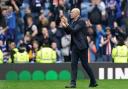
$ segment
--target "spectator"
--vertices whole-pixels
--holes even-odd
[[[26,50],[25,45],[21,44],[19,47],[18,52],[17,51],[14,55],[14,60],[13,58],[14,62],[15,63],[29,63],[29,56]]]
[[[16,40],[15,36],[16,32],[16,15],[19,11],[19,9],[15,1],[13,0],[11,0],[11,4],[13,5],[15,10],[16,10],[16,12],[14,11],[12,6],[9,6],[7,12],[6,16],[8,29],[7,32],[7,39],[12,39]]]
[[[0,29],[0,40],[1,40],[5,43],[6,38],[5,33],[5,28],[4,30],[1,26]]]
[[[61,39],[61,43],[62,47],[61,52],[62,50],[62,54],[64,57],[64,61],[66,62],[70,62],[71,60],[70,49],[71,39],[71,35],[69,35],[65,34]]]
[[[93,7],[91,11],[89,11],[88,16],[88,17],[92,24],[101,24],[102,22],[102,18],[101,20],[102,16],[101,12],[97,5],[93,5],[95,6],[91,6]]]
[[[68,1],[71,3],[71,9],[75,8],[79,8],[82,9],[80,7],[82,0],[72,0]]]
[[[114,28],[112,30],[114,35],[118,38],[120,35],[118,34],[124,34],[122,35],[123,39],[127,39],[125,38],[127,37],[125,28],[118,26],[117,22],[114,22]]]
[[[0,48],[0,64],[4,63],[3,62],[3,54]]]
[[[63,56],[61,50],[57,48],[57,46],[56,42],[52,42],[52,45],[51,46],[54,51],[56,51],[57,58],[56,63],[62,63],[64,61]]]
[[[102,58],[103,53],[103,49],[101,43],[101,39],[104,35],[105,34],[101,24],[97,24],[99,25],[96,25],[96,46],[97,52],[96,57],[96,61],[103,61]]]
[[[33,13],[40,13],[40,11],[44,5],[45,0],[31,0],[29,1],[30,7]]]
[[[49,25],[49,21],[48,18],[45,17],[43,12],[39,17],[39,23],[38,28],[39,26],[39,32],[41,32],[41,30],[43,27],[47,27],[48,29]]]
[[[7,63],[8,59],[8,53],[6,44],[5,44],[3,39],[0,39],[0,50],[2,51],[3,55],[3,63]]]
[[[9,54],[10,56],[8,60],[8,63],[14,63],[14,55],[18,52],[18,48],[17,50],[16,45],[14,41],[13,40],[9,40],[7,41]]]
[[[116,20],[116,10],[117,12],[116,8],[116,4],[117,4],[116,0],[109,0],[107,3],[107,9],[108,19],[109,17],[108,22],[108,26],[113,27],[113,24]]]
[[[29,7],[25,9],[25,14],[23,18],[24,22],[24,32],[25,34],[25,30],[27,29],[27,18],[31,15],[31,11]]]
[[[100,0],[95,1],[97,0],[91,0],[91,6],[90,4],[91,8],[89,11],[89,14],[88,15],[90,20],[92,24],[104,24],[101,22],[106,20],[106,7],[104,2]]]
[[[2,10],[1,6],[0,8],[0,30],[1,32],[0,33],[5,33],[5,32],[7,29],[6,19],[5,18],[6,10]]]
[[[25,32],[25,34],[28,33],[31,35],[33,36],[31,37],[34,37],[38,34],[38,30],[36,25],[34,24],[33,19],[31,15],[30,14],[27,18],[27,28]]]
[[[57,47],[60,51],[61,47],[61,39],[63,35],[63,34],[62,30],[59,30],[56,26],[56,25],[55,21],[51,21],[50,26],[50,31],[49,32],[51,36],[56,43],[57,45]]]
[[[50,1],[50,0],[45,0],[43,12],[45,17],[47,17],[47,19],[50,11],[49,9],[51,4]]]
[[[126,45],[124,45],[124,40],[121,36],[120,34],[120,37],[118,39],[118,43],[117,47],[113,48],[112,53],[112,57],[114,61],[114,63],[128,63],[128,49]]]
[[[88,0],[83,0],[83,2],[81,4],[81,17],[85,19],[89,18],[88,17],[88,13],[91,7],[90,8],[90,4]]]
[[[28,53],[29,53],[29,52],[32,48],[32,43],[31,45],[32,38],[30,34],[28,33],[26,33],[23,40],[22,39],[20,43],[23,44],[27,45],[26,46],[26,49]]]
[[[103,48],[103,61],[106,62],[112,62],[112,57],[111,52],[112,54],[112,49],[116,43],[116,40],[113,39],[116,39],[112,36],[110,27],[107,27],[106,30],[106,38],[105,36],[101,38],[101,44]]]
[[[22,6],[20,7],[21,13],[21,17],[23,18],[25,14],[25,10],[30,7],[29,2],[29,0],[23,0]]]
[[[29,0],[30,7],[32,12],[33,20],[35,23],[36,24],[38,24],[38,17],[42,8],[44,5],[45,0]]]
[[[32,42],[32,48],[29,52],[29,58],[31,63],[37,62],[36,61],[36,57],[37,53],[41,48],[41,43],[36,39],[35,38]]]
[[[37,63],[56,63],[56,57],[57,59],[56,54],[56,50],[55,52],[52,48],[48,47],[44,47],[42,48],[37,52],[36,59]]]
[[[54,1],[50,8],[50,11],[51,15],[49,19],[51,21],[56,21],[57,25],[59,24],[60,20],[59,13],[60,15],[60,10],[64,11],[65,7],[64,6],[63,0],[59,0],[55,3]]]
[[[40,42],[41,42],[43,47],[51,47],[51,45],[53,41],[52,37],[50,37],[49,33],[47,28],[43,27],[45,28],[42,28],[42,32],[40,36],[38,37]]]

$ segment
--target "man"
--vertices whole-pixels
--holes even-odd
[[[126,45],[124,43],[124,38],[121,36],[119,36],[118,39],[118,45],[114,48],[112,50],[112,56],[114,63],[128,63],[128,49]]]
[[[14,41],[15,40],[10,39],[8,40],[7,41],[8,47],[7,45],[9,53],[10,56],[7,62],[8,63],[14,63],[14,56],[18,51],[17,47],[16,49],[16,45]]]
[[[56,61],[56,51],[49,47],[45,47],[41,48],[38,52],[37,50],[36,58],[36,62],[39,63],[55,63]]]
[[[12,5],[14,6],[9,6],[7,10],[6,17],[5,17],[7,21],[7,28],[8,26],[6,37],[7,35],[7,39],[11,39],[15,40],[18,38],[15,37],[16,33],[15,35],[16,31],[16,23],[17,23],[16,19],[18,12],[19,14],[19,9],[15,1],[16,0],[10,0]],[[13,9],[13,7],[14,7],[14,8]]]
[[[33,21],[33,17],[30,15],[28,16],[27,17],[27,26],[25,34],[28,33],[33,37],[34,37],[38,34],[38,30],[36,25],[35,25]]]
[[[65,86],[65,88],[76,88],[77,70],[77,67],[79,58],[80,58],[82,65],[85,70],[89,76],[90,78],[90,83],[89,87],[95,87],[99,85],[97,84],[91,68],[90,67],[88,63],[88,49],[87,36],[85,30],[86,32],[85,27],[85,21],[81,20],[80,15],[80,10],[77,8],[73,8],[71,11],[71,12],[70,16],[72,20],[70,25],[69,23],[68,25],[68,23],[67,19],[63,16],[62,18],[61,16],[61,23],[65,30],[67,34],[71,34],[71,47],[72,51],[71,60],[71,76],[72,76],[70,85],[69,86]]]
[[[101,44],[103,48],[103,61],[106,62],[104,61],[108,62],[112,62],[112,57],[111,52],[112,54],[112,48],[117,44],[117,40],[115,36],[113,36],[111,32],[111,28],[110,27],[106,27],[106,36],[102,37],[101,40]]]
[[[4,63],[3,62],[3,53],[0,48],[0,64]]]
[[[15,63],[29,63],[29,56],[26,50],[26,48],[24,44],[20,44],[19,48],[18,49],[18,53],[17,51],[14,55],[14,60],[13,58],[14,62]]]

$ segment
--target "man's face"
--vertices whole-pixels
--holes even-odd
[[[3,10],[2,13],[3,16],[6,16],[7,14],[7,10]]]
[[[13,42],[9,44],[9,48],[12,49],[16,47],[14,42]]]
[[[42,31],[43,35],[48,35],[48,31],[47,28],[42,28]]]
[[[72,19],[73,19],[77,17],[77,15],[76,11],[72,10],[70,13],[71,20]]]
[[[33,18],[29,17],[27,19],[28,26],[29,25],[34,22],[32,20],[32,19]]]
[[[37,42],[33,42],[33,47],[34,49],[38,49],[39,45]]]
[[[101,31],[102,29],[102,27],[99,23],[96,27],[98,31]]]
[[[13,7],[11,6],[8,7],[8,11],[9,13],[13,12]]]
[[[56,26],[56,24],[53,20],[50,25],[51,28],[55,28]]]
[[[0,46],[3,46],[3,42],[4,41],[0,40]]]
[[[71,19],[75,19],[73,20],[77,19],[77,16],[78,18],[80,14],[80,10],[77,8],[75,8],[71,10],[70,15]]]
[[[111,33],[110,30],[107,30],[106,33],[108,35],[112,34]]]
[[[56,49],[57,47],[57,45],[54,41],[51,46],[52,46],[53,49]]]

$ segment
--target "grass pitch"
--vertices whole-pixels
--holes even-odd
[[[68,82],[70,81],[64,81],[60,80],[56,81],[19,81],[21,80],[13,81],[1,80],[0,83],[0,89],[65,89],[65,88],[64,86],[70,83]],[[99,86],[95,88],[90,88],[88,87],[89,81],[87,80],[78,80],[77,83],[77,88],[75,89],[128,89],[128,80],[98,80],[98,82]]]

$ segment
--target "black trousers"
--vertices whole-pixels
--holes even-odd
[[[79,58],[81,61],[81,63],[84,69],[87,73],[90,79],[90,84],[95,84],[96,82],[93,72],[88,63],[88,49],[80,50],[75,46],[72,46],[71,62],[71,76],[72,80],[71,78],[71,84],[72,84],[76,85],[77,73],[78,68],[78,64]]]

